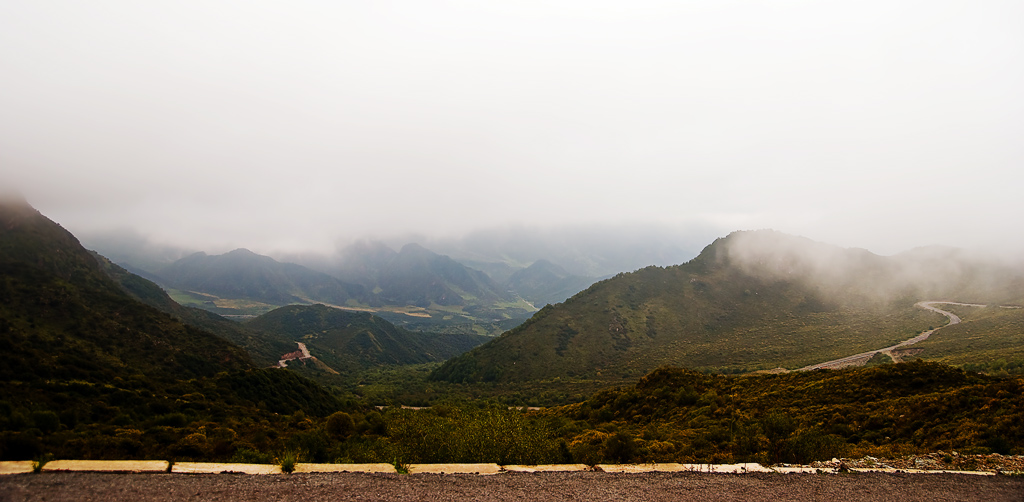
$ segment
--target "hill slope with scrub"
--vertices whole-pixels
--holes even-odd
[[[453,382],[495,381],[500,382],[549,381],[554,378],[614,382],[635,378],[664,364],[723,372],[744,372],[782,367],[791,369],[884,347],[946,323],[943,316],[914,307],[917,301],[952,298],[964,302],[1019,304],[1024,294],[1024,275],[1020,270],[993,262],[961,256],[943,256],[925,252],[885,258],[860,249],[845,249],[771,231],[736,232],[709,245],[697,258],[676,267],[650,267],[599,282],[561,304],[546,306],[525,323],[491,342],[448,362],[432,374],[432,379]]]
[[[562,423],[563,437],[577,462],[715,462],[805,463],[850,455],[891,457],[911,453],[950,451],[1005,454],[1024,451],[1024,379],[993,378],[934,363],[914,362],[869,368],[733,377],[706,374],[678,368],[660,368],[640,379],[635,385],[598,392],[582,403],[546,410],[543,414],[572,421]]]

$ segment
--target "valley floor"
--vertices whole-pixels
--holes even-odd
[[[834,474],[746,474],[742,475],[687,473],[614,474],[597,472],[571,472],[567,473],[508,473],[494,476],[421,474],[415,475],[334,473],[261,476],[237,475],[54,473],[12,475],[0,477],[0,501],[95,501],[128,500],[135,502],[171,500],[297,500],[314,501],[357,500],[420,500],[424,501],[457,500],[495,501],[512,500],[558,500],[601,501],[605,500],[748,501],[899,501],[933,500],[956,501],[1024,501],[1024,477],[941,474],[918,475],[877,473]]]

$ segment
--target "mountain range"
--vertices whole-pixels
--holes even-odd
[[[283,305],[322,303],[351,309],[372,311],[392,322],[422,331],[497,334],[522,322],[540,306],[561,301],[592,283],[596,279],[571,274],[547,260],[538,260],[529,266],[513,269],[507,266],[499,282],[486,273],[415,244],[406,244],[398,252],[379,242],[358,242],[331,259],[302,256],[292,257],[300,263],[282,262],[241,248],[218,256],[198,252],[147,270],[137,267],[158,262],[168,253],[162,247],[160,255],[141,261],[144,249],[136,245],[127,251],[113,250],[115,254],[137,260],[130,263],[117,263],[121,268],[156,282],[165,288],[176,302],[228,316],[253,317]]]
[[[292,303],[308,303],[317,301],[338,305],[368,301],[368,293],[364,286],[344,282],[328,275],[291,263],[281,263],[269,257],[255,254],[245,249],[237,249],[226,254],[211,256],[201,252],[190,255],[156,271],[156,276],[166,285],[175,289],[212,295],[220,298],[253,300],[271,305],[286,305]]]

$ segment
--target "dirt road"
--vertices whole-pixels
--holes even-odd
[[[486,501],[611,501],[706,501],[843,501],[1024,501],[1024,477],[937,474],[893,474],[871,473],[843,474],[714,474],[678,473],[614,474],[595,472],[569,473],[508,473],[490,476],[417,474],[413,475],[350,474],[236,475],[52,473],[0,476],[0,501],[105,501],[128,500],[135,502],[172,500],[267,501],[290,500],[317,501],[355,500],[370,501],[444,501],[463,500]]]
[[[838,359],[815,364],[798,369],[797,371],[806,371],[818,369],[837,369],[852,366],[862,366],[878,353],[884,354],[896,361],[892,354],[893,350],[905,347],[927,339],[938,330],[948,326],[958,324],[962,321],[958,316],[950,312],[935,307],[932,305],[940,304],[976,307],[983,307],[987,305],[940,301],[925,301],[916,303],[915,307],[926,309],[946,316],[950,320],[947,324],[938,328],[922,332],[914,337],[892,346],[853,355]]]

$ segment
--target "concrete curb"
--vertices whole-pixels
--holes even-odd
[[[319,473],[342,472],[377,473],[389,473],[393,474],[397,472],[393,465],[384,463],[368,464],[319,464],[297,463],[293,472],[296,473]]]
[[[702,464],[655,463],[651,464],[599,464],[595,466],[595,470],[603,472],[618,473],[676,472],[732,473],[767,472],[774,472],[773,470],[754,463],[730,464]]]
[[[593,471],[591,467],[585,464],[554,464],[550,465],[507,465],[503,466],[503,470],[507,472],[524,472],[528,473],[545,472],[572,472]]]
[[[502,473],[502,469],[498,464],[488,463],[482,463],[480,464],[408,464],[408,470],[409,474],[425,474],[429,473],[438,474],[471,474],[490,475]]]
[[[94,460],[53,460],[45,464],[42,469],[43,472],[64,471],[89,472],[126,472],[130,473],[153,472],[168,472],[169,462],[161,460],[143,461]]]
[[[595,470],[600,472],[617,473],[637,473],[660,472],[682,472],[687,470],[683,464],[673,463],[663,463],[659,464],[599,464],[594,466]]]
[[[227,463],[178,462],[172,465],[171,473],[207,474],[226,473],[251,474],[283,474],[279,465],[269,464],[249,464]]]
[[[834,474],[840,472],[835,468],[817,468],[806,466],[780,467],[767,468],[755,463],[735,464],[689,464],[667,463],[639,464],[600,464],[592,467],[582,464],[514,465],[500,466],[492,463],[472,464],[408,464],[409,474],[466,474],[489,475],[504,473],[579,472],[591,471],[622,474],[663,472],[668,473],[688,472],[701,473],[733,473],[738,474],[759,472],[783,474]],[[53,472],[163,473],[168,471],[169,461],[54,460],[44,464],[42,471]],[[179,462],[172,465],[169,472],[188,474],[210,474],[231,473],[256,475],[283,474],[279,465],[271,464],[210,463],[200,462]],[[294,473],[342,473],[393,474],[397,472],[393,465],[384,463],[368,464],[326,464],[296,463]],[[850,468],[853,473],[926,474],[955,474],[985,476],[996,476],[996,472],[881,468]],[[0,475],[28,474],[33,472],[33,461],[0,461]],[[1020,474],[1015,471],[1002,474]]]
[[[0,475],[30,473],[34,472],[33,467],[33,461],[4,461],[0,463]]]

